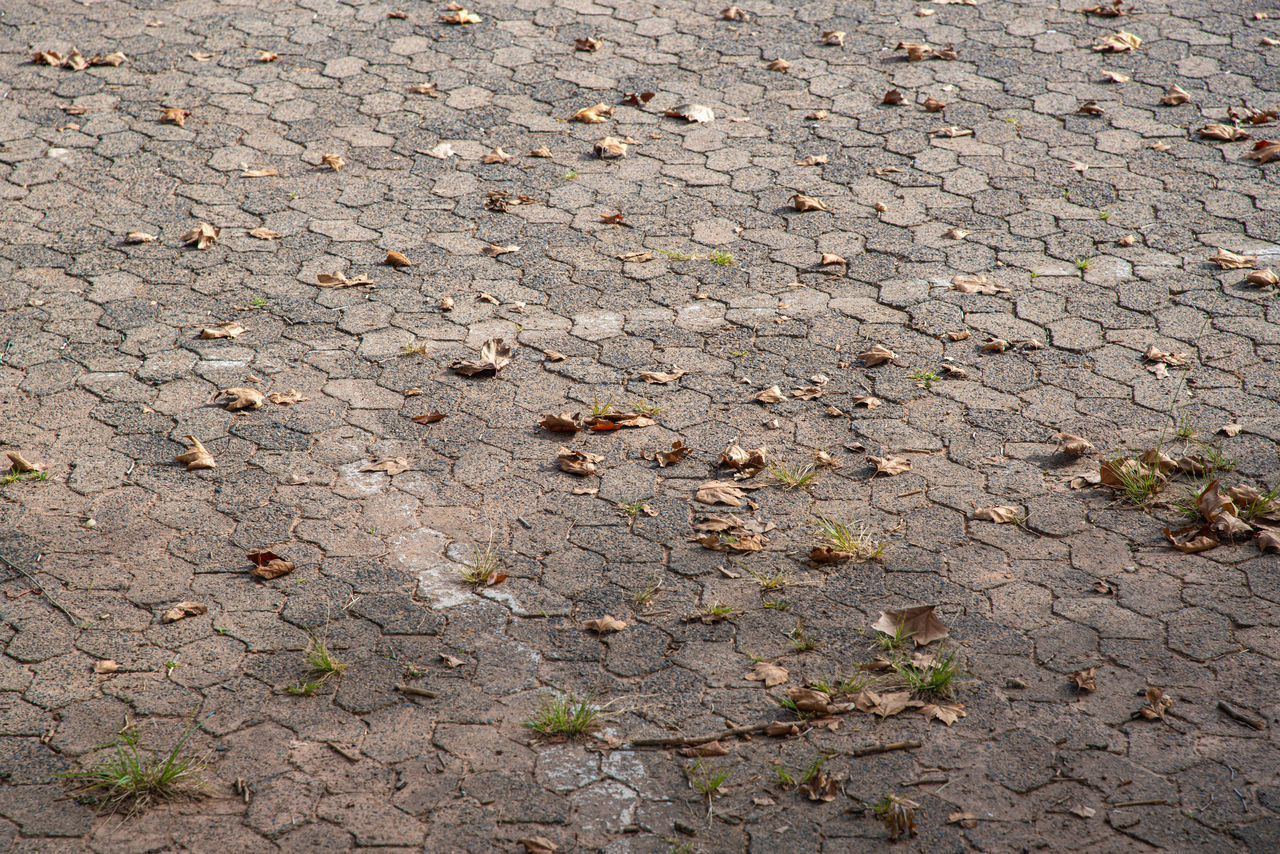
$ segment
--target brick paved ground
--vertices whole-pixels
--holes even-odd
[[[1163,445],[1173,456],[1210,447],[1236,464],[1222,485],[1280,483],[1280,300],[1207,260],[1220,248],[1280,261],[1280,167],[1243,159],[1253,143],[1200,140],[1194,130],[1235,110],[1278,106],[1280,14],[1268,3],[1140,2],[1133,17],[1106,18],[1030,1],[745,4],[748,20],[723,20],[716,2],[601,0],[479,2],[477,25],[443,25],[438,4],[320,0],[147,2],[10,1],[0,13],[0,125],[3,441],[49,473],[0,487],[0,556],[39,579],[76,625],[13,568],[0,573],[0,845],[19,851],[516,851],[521,837],[545,836],[566,851],[881,851],[887,832],[867,809],[887,792],[914,799],[919,836],[901,850],[1275,851],[1280,845],[1280,573],[1251,541],[1184,556],[1162,537],[1190,478],[1178,478],[1147,511],[1073,479],[1096,474],[1099,457],[1055,454],[1059,430],[1088,437],[1105,457]],[[798,736],[734,741],[700,771],[675,751],[608,750],[611,743],[788,717],[773,698],[814,679],[835,683],[878,654],[870,627],[882,609],[935,603],[969,676],[957,690],[967,715],[949,727],[910,710],[882,721],[856,710]],[[120,821],[69,798],[60,772],[89,763],[129,718],[153,745],[169,745],[195,715],[197,748],[210,751],[209,797]],[[768,545],[739,557],[691,543],[692,497],[733,439],[798,467],[824,449],[843,464],[790,491],[767,472],[747,481]],[[543,697],[568,690],[610,703],[605,729],[587,742],[544,741],[522,726]],[[880,562],[808,565],[815,513],[860,522],[889,546]],[[536,428],[542,415],[640,399],[662,407],[653,426],[570,436]],[[826,750],[841,791],[828,803],[774,785],[774,766],[800,770]],[[308,632],[320,636],[350,668],[306,697],[285,690],[307,677]],[[496,336],[518,345],[498,376],[461,377],[446,367]],[[490,537],[507,579],[474,592],[457,570]],[[296,391],[306,400],[232,413],[218,390]],[[82,70],[30,63],[32,51],[72,49],[128,59]],[[579,109],[647,90],[657,94],[600,125],[565,121]],[[576,478],[556,468],[559,444],[603,455],[598,476]],[[246,554],[269,547],[298,568],[270,582],[251,576]],[[218,468],[190,472],[172,461],[191,434],[208,446]],[[755,656],[785,666],[790,681],[770,689],[743,678]],[[959,58],[905,62],[902,40],[954,47]],[[1133,719],[1151,685],[1175,698],[1163,720]],[[1136,51],[1109,55],[1090,48],[1121,28],[1143,39]],[[690,124],[662,113],[685,101],[711,106],[715,121]],[[180,236],[204,221],[221,231],[209,249],[184,248]],[[688,781],[728,768],[712,809]],[[871,456],[909,458],[911,471],[872,479]],[[603,135],[634,139],[622,160],[591,155]],[[975,507],[1016,506],[1021,525],[977,520]],[[1166,372],[1142,358],[1149,345],[1189,356]],[[919,749],[853,758],[856,747],[906,739]],[[630,625],[601,639],[580,626],[607,613]],[[374,285],[319,289],[316,275],[338,271]],[[693,451],[665,469],[651,458],[679,438]],[[959,274],[985,274],[990,294],[951,289]],[[160,615],[182,600],[208,611],[167,625]],[[1097,690],[1078,692],[1067,675],[1094,665]],[[897,360],[870,368],[857,355],[877,343]],[[200,330],[235,321],[239,337],[200,339]],[[794,211],[794,193],[818,197],[830,211]],[[645,384],[639,373],[686,369],[668,385]],[[363,471],[368,461],[399,457],[406,471]],[[495,211],[492,190],[534,200]],[[766,405],[751,398],[776,383],[789,399]],[[783,569],[788,586],[770,590],[753,579]],[[191,111],[182,125],[161,122],[164,107]],[[383,265],[386,250],[403,252],[413,267]],[[1175,82],[1191,102],[1160,105]],[[991,337],[1015,343],[1002,354],[981,351]],[[818,648],[797,651],[797,620]]]

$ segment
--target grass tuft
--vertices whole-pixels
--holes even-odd
[[[962,674],[956,650],[952,649],[947,654],[938,656],[931,664],[918,665],[904,658],[894,663],[894,670],[907,684],[912,690],[920,694],[948,699],[954,698],[954,682]]]
[[[788,489],[808,488],[816,478],[818,471],[816,465],[810,464],[790,466],[783,462],[768,464],[768,471]]]
[[[172,748],[164,752],[142,747],[141,729],[128,723],[113,742],[100,747],[112,749],[111,754],[84,770],[69,772],[64,776],[77,784],[77,791],[96,803],[103,812],[114,813],[126,808],[132,814],[164,801],[197,797],[202,794],[206,785],[202,773],[207,767],[207,756],[197,751],[188,749],[187,745],[196,728],[194,724],[187,728]]]
[[[544,697],[539,708],[522,726],[546,736],[580,737],[598,728],[602,707],[591,702],[589,698],[579,698],[571,693],[553,697]]]
[[[819,545],[827,546],[837,551],[853,554],[855,560],[862,561],[880,559],[885,553],[887,544],[872,537],[868,528],[860,522],[850,524],[829,517],[815,516],[819,537]]]

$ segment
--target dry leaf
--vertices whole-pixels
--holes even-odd
[[[1078,456],[1094,452],[1095,448],[1090,441],[1085,438],[1064,432],[1056,434],[1052,437],[1059,442],[1058,453],[1074,456]]]
[[[584,425],[596,431],[607,431],[625,428],[637,428],[655,425],[655,420],[642,413],[634,412],[610,412],[595,416],[591,416],[584,420]]]
[[[258,61],[262,63],[268,63],[276,61],[278,58],[278,54],[269,51],[261,50],[258,55]]]
[[[790,200],[795,210],[800,212],[811,211],[831,211],[820,199],[798,193],[792,196]]]
[[[564,413],[560,414],[549,414],[543,417],[538,423],[544,429],[554,432],[576,432],[582,428],[581,420],[578,414]]]
[[[949,814],[948,819],[948,823],[956,824],[964,828],[972,828],[976,827],[978,822],[977,817],[974,813],[964,812],[954,812]]]
[[[1135,234],[1127,234],[1116,241],[1117,245],[1124,246],[1133,246],[1137,239]]]
[[[553,362],[558,362],[563,361],[568,357],[564,354],[553,350],[545,350],[544,354],[547,360]]]
[[[1163,530],[1166,537],[1177,550],[1185,554],[1192,554],[1208,550],[1218,546],[1219,542],[1213,533],[1213,529],[1211,525],[1192,524],[1175,530],[1165,527]]]
[[[811,400],[819,398],[828,392],[818,387],[804,387],[806,388],[793,389],[791,393],[793,398],[803,400]]]
[[[481,254],[491,257],[498,257],[502,255],[518,252],[521,249],[519,245],[514,245],[501,246],[494,244],[489,244],[481,249]]]
[[[924,101],[922,105],[927,112],[935,113],[945,111],[946,104],[932,97],[929,97]]]
[[[1096,686],[1095,677],[1096,667],[1090,667],[1072,673],[1070,677],[1079,691],[1096,691]]]
[[[440,142],[430,149],[418,152],[434,158],[444,160],[457,154],[452,148],[451,144],[446,142]]]
[[[1093,51],[1113,53],[1122,53],[1135,50],[1141,45],[1142,41],[1139,37],[1122,30],[1111,34],[1102,39],[1099,43],[1093,46]]]
[[[873,396],[855,396],[851,398],[851,402],[854,407],[862,406],[868,409],[872,409],[880,407],[883,403],[880,399]]]
[[[778,58],[767,63],[767,68],[772,71],[783,73],[787,72],[790,67],[790,63],[782,58]]]
[[[687,374],[688,371],[678,368],[674,368],[672,372],[668,373],[664,372],[644,371],[639,374],[639,378],[648,383],[661,385],[668,384]]]
[[[231,411],[236,411],[248,409],[259,409],[265,401],[264,395],[256,389],[245,387],[234,387],[219,391],[219,396],[230,396],[234,398],[225,407]]]
[[[1165,695],[1161,688],[1149,687],[1144,691],[1147,704],[1138,710],[1138,714],[1147,720],[1163,719],[1166,711],[1173,704],[1173,698]]]
[[[1102,74],[1106,82],[1115,83],[1122,83],[1129,82],[1133,78],[1118,72],[1103,69]]]
[[[1246,275],[1245,281],[1251,284],[1262,287],[1273,287],[1280,284],[1280,277],[1270,268],[1253,271]]]
[[[1190,94],[1177,85],[1173,84],[1168,90],[1164,96],[1160,100],[1160,105],[1171,106],[1177,106],[1188,102],[1192,99]]]
[[[562,471],[572,474],[582,476],[596,475],[598,471],[597,464],[603,461],[603,456],[589,453],[584,451],[574,451],[564,447],[560,447],[557,452],[557,461]]]
[[[256,568],[250,572],[254,575],[269,580],[291,573],[295,568],[294,563],[287,561],[270,551],[264,551],[247,555],[248,560],[254,564]]]
[[[317,285],[321,287],[340,288],[371,285],[374,283],[367,276],[362,274],[349,279],[340,270],[330,274],[317,274]]]
[[[529,156],[540,158],[549,158],[553,157],[551,150],[545,146],[543,146],[538,148],[534,149],[529,152]]]
[[[890,842],[895,841],[904,833],[912,837],[917,835],[914,817],[914,810],[920,805],[916,802],[894,795],[885,795],[886,805],[880,816],[889,834]]]
[[[742,677],[747,680],[763,682],[764,688],[771,688],[784,683],[788,680],[789,673],[787,669],[779,665],[761,661],[755,663],[752,669]]]
[[[714,757],[729,755],[730,751],[718,741],[712,741],[706,743],[684,747],[679,750],[680,755],[689,758]]]
[[[628,147],[626,142],[616,137],[610,136],[606,136],[595,143],[592,150],[598,156],[605,159],[620,158],[627,156]]]
[[[719,457],[717,464],[721,466],[727,466],[735,469],[740,473],[738,477],[751,477],[763,470],[767,465],[767,449],[763,446],[747,451],[735,443],[729,445]]]
[[[872,629],[893,637],[900,636],[911,637],[917,647],[927,645],[948,636],[948,629],[934,613],[935,605],[914,607],[903,609],[882,611],[878,620],[872,625]]]
[[[971,232],[957,227],[955,227],[945,232],[941,235],[946,239],[961,240],[968,236]]]
[[[953,277],[951,289],[966,294],[973,294],[994,295],[1000,293],[1007,292],[1007,289],[988,281],[984,274],[971,275],[964,274]]]
[[[679,462],[686,458],[689,452],[689,448],[684,445],[683,440],[677,439],[672,444],[670,451],[655,452],[654,457],[660,467],[664,468],[668,466]]]
[[[189,435],[185,438],[191,446],[189,450],[176,456],[175,461],[186,464],[186,470],[213,469],[217,467],[215,460],[199,440]]]
[[[424,83],[414,85],[408,88],[409,92],[415,94],[424,94],[434,98],[441,97],[437,89],[438,84],[434,83]]]
[[[595,632],[599,634],[611,633],[621,631],[626,628],[628,624],[609,615],[606,615],[600,618],[584,621],[583,626],[587,630]]]
[[[1255,541],[1259,548],[1261,553],[1267,553],[1273,551],[1280,552],[1280,528],[1262,527]]]
[[[517,844],[521,845],[525,850],[526,854],[553,854],[558,850],[558,846],[548,838],[543,836],[537,836],[519,839]]]
[[[432,412],[412,417],[411,420],[420,424],[429,424],[436,423],[444,419],[446,415],[438,411],[434,410]]]
[[[881,457],[868,456],[867,460],[875,466],[876,470],[871,477],[882,473],[888,476],[894,476],[911,470],[911,464],[908,459],[901,457]]]
[[[206,328],[202,329],[198,336],[202,339],[217,339],[228,338],[233,339],[245,332],[245,328],[237,322],[232,321],[219,325],[221,326]]]
[[[918,708],[924,706],[922,702],[913,700],[910,691],[900,691],[888,692],[883,694],[869,688],[861,691],[855,698],[854,702],[857,709],[864,712],[878,715],[882,718],[896,715],[910,708]]]
[[[695,500],[701,503],[712,505],[722,504],[728,506],[739,507],[745,505],[746,493],[732,482],[718,481],[712,481],[699,486],[695,494]]]
[[[1245,158],[1264,164],[1276,160],[1280,160],[1280,142],[1263,139],[1255,142],[1252,150],[1244,155]]]
[[[747,14],[742,10],[735,6],[729,6],[719,12],[722,19],[729,20],[744,21],[748,20]]]
[[[708,123],[715,119],[714,111],[705,105],[690,103],[685,103],[665,112],[664,116],[683,118],[692,123]]]
[[[190,601],[184,601],[178,603],[166,610],[161,619],[163,623],[172,623],[193,616],[204,615],[208,610],[207,606],[202,603]]]
[[[1122,10],[1123,0],[1114,0],[1111,5],[1100,4],[1092,7],[1082,8],[1074,10],[1079,13],[1090,14],[1102,17],[1118,17],[1128,14],[1127,10]]]
[[[388,250],[384,259],[384,263],[390,266],[398,268],[409,267],[413,266],[412,262],[403,254],[394,250]]]
[[[1021,521],[1021,508],[1015,506],[1004,505],[986,507],[975,510],[974,519],[989,521],[1000,524]]]
[[[156,236],[145,232],[132,231],[125,234],[125,243],[136,244],[155,242],[157,238]]]
[[[462,659],[449,654],[441,653],[440,656],[442,662],[450,669],[455,669],[461,666],[466,662]]]
[[[924,703],[919,710],[926,720],[938,720],[946,725],[950,726],[966,715],[963,705],[957,704],[946,704]]]
[[[1098,104],[1096,100],[1091,99],[1082,102],[1079,106],[1077,112],[1081,114],[1100,116],[1105,114],[1105,109]]]
[[[256,169],[249,169],[242,172],[240,177],[249,178],[257,178],[278,176],[280,173],[275,168],[258,168]]]
[[[590,37],[584,37],[575,39],[575,49],[579,51],[592,52],[598,51],[603,45],[603,41]]]
[[[458,360],[450,364],[451,368],[458,373],[469,376],[485,373],[496,373],[511,362],[512,348],[501,338],[487,340],[481,347],[479,358],[464,360]]]
[[[949,138],[954,138],[972,136],[975,132],[971,129],[964,129],[954,126],[939,128],[928,132],[933,136],[941,136]]]
[[[358,471],[365,472],[384,472],[389,476],[398,475],[411,468],[410,461],[403,457],[393,457],[391,458],[383,458],[364,464]]]
[[[800,160],[796,161],[796,165],[803,166],[809,166],[822,165],[828,163],[828,155],[810,155]]]
[[[786,395],[781,390],[779,386],[774,385],[759,392],[752,397],[755,401],[768,404],[776,403],[786,399]]]
[[[858,358],[865,363],[868,367],[875,366],[885,363],[892,362],[897,358],[895,353],[879,344],[875,344],[860,354]]]
[[[101,675],[110,674],[119,671],[120,666],[115,660],[107,659],[96,661],[93,667],[93,673]]]
[[[498,298],[486,292],[481,292],[476,295],[476,301],[482,301],[494,305],[499,305],[500,301]]]
[[[841,256],[831,253],[822,253],[819,266],[847,266],[847,260]]]
[[[584,123],[602,123],[607,121],[614,113],[615,107],[600,102],[592,106],[580,109],[572,115],[572,120]]]
[[[1189,364],[1187,354],[1159,350],[1154,344],[1150,344],[1144,354],[1144,359],[1151,362],[1162,363],[1171,366],[1184,366]]]
[[[205,222],[201,222],[197,227],[181,235],[180,239],[187,245],[193,245],[200,250],[206,249],[218,241],[220,230]]]
[[[655,97],[655,93],[650,91],[637,93],[633,92],[625,94],[621,104],[634,107],[641,107],[646,104]],[[652,138],[660,138],[657,135]]]
[[[829,775],[822,771],[818,771],[806,782],[801,784],[797,790],[807,796],[809,800],[817,802],[829,802],[835,799],[839,791],[839,779]]]
[[[175,125],[179,127],[184,127],[186,120],[192,113],[188,110],[177,108],[162,108],[160,122]]]
[[[282,405],[291,405],[310,400],[292,388],[286,392],[272,392],[268,394],[268,398],[273,404]]]
[[[971,337],[971,333],[968,331],[959,331],[949,332],[945,333],[949,341],[956,342],[967,340]]]
[[[1217,253],[1208,260],[1217,264],[1222,269],[1237,269],[1253,267],[1256,264],[1257,258],[1253,256],[1247,256],[1234,253],[1220,248]]]
[[[1171,150],[1171,146],[1162,142],[1155,142],[1150,145],[1151,149],[1158,152],[1165,152]]]
[[[452,25],[468,25],[480,23],[482,19],[480,16],[464,8],[461,8],[448,14],[443,14],[438,17],[440,22]]]
[[[822,31],[822,40],[823,44],[833,46],[843,46],[846,36],[845,32],[837,30]]]
[[[269,228],[263,227],[259,227],[248,232],[249,235],[257,239],[268,240],[281,238],[282,235]]]
[[[1003,339],[993,338],[984,343],[980,349],[984,352],[1002,353],[1008,350],[1010,346],[1009,342]]]
[[[481,162],[485,164],[496,164],[505,163],[510,160],[512,155],[508,154],[499,146],[481,157]]]

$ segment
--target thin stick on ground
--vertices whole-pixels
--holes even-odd
[[[73,626],[78,626],[79,622],[75,616],[57,601],[55,597],[48,591],[44,587],[33,575],[14,563],[2,554],[0,554],[0,560],[4,565],[20,574],[29,582],[59,611],[69,619]]]

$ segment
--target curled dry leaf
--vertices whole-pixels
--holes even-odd
[[[628,147],[628,141],[635,142],[628,138],[626,140],[612,136],[606,136],[595,143],[592,149],[595,154],[603,159],[623,158],[627,155]]]
[[[1167,527],[1163,529],[1165,536],[1177,550],[1185,554],[1192,554],[1208,550],[1217,547],[1220,543],[1214,535],[1212,525],[1201,525],[1197,523],[1174,530]]]
[[[199,440],[189,435],[185,437],[190,446],[189,450],[176,456],[175,461],[186,464],[186,470],[213,469],[217,467],[215,460]]]
[[[177,108],[162,108],[160,122],[175,125],[179,127],[184,127],[186,120],[192,113],[188,110]]]
[[[823,44],[831,46],[843,46],[846,36],[845,32],[837,30],[822,31],[822,40]]]
[[[904,636],[911,637],[917,647],[927,645],[948,636],[948,629],[934,613],[936,606],[919,606],[903,609],[882,611],[880,617],[870,628],[890,636]]]
[[[172,623],[190,617],[206,614],[208,609],[205,604],[192,601],[184,601],[176,604],[165,611],[161,618],[163,623]]]
[[[607,121],[614,113],[615,107],[600,102],[594,105],[580,109],[573,114],[572,120],[584,123],[602,123]]]
[[[507,153],[499,146],[481,157],[481,162],[485,164],[498,164],[505,163],[511,159],[512,155]]]
[[[1173,698],[1165,694],[1161,688],[1148,687],[1144,694],[1147,704],[1138,710],[1137,715],[1149,720],[1163,719],[1167,710],[1173,704]]]
[[[419,415],[411,418],[415,423],[424,424],[431,424],[439,422],[445,418],[446,414],[442,413],[437,410],[433,410],[432,412]]]
[[[438,84],[434,83],[422,83],[408,87],[408,91],[413,94],[422,94],[427,95],[433,98],[439,98],[440,94],[437,88]]]
[[[392,267],[401,268],[413,266],[412,262],[403,254],[394,250],[388,250],[384,259],[384,263]]]
[[[679,750],[680,755],[689,758],[714,757],[728,755],[731,751],[718,741],[712,741],[703,744],[684,747]]]
[[[1015,523],[1021,521],[1021,507],[1008,505],[979,508],[973,514],[975,519],[989,521],[1000,524],[1007,523]]]
[[[228,338],[233,339],[245,332],[245,328],[237,322],[232,321],[213,327],[205,328],[199,333],[199,337],[206,340]]]
[[[601,618],[584,621],[583,628],[601,634],[618,632],[626,628],[628,624],[609,615],[605,615]]]
[[[783,73],[787,72],[790,67],[790,63],[782,58],[777,58],[767,63],[767,68],[772,71]]]
[[[872,477],[882,474],[889,476],[894,476],[911,470],[911,464],[908,459],[901,457],[880,457],[868,456],[867,460],[877,468]]]
[[[1160,101],[1160,105],[1171,106],[1177,106],[1188,102],[1192,99],[1191,95],[1179,86],[1174,83],[1167,91]]]
[[[528,156],[540,158],[552,158],[553,154],[549,148],[545,146],[541,146],[530,151]]]
[[[969,812],[954,812],[949,814],[948,819],[948,824],[956,824],[964,828],[973,828],[977,827],[978,821],[976,814]]]
[[[687,374],[688,371],[678,368],[674,368],[670,373],[650,371],[644,371],[639,374],[640,379],[648,383],[662,385],[668,384]]]
[[[944,111],[947,105],[933,97],[929,97],[924,101],[922,105],[927,112],[935,113]]]
[[[916,801],[894,795],[887,795],[885,808],[881,814],[881,819],[889,834],[890,842],[896,841],[904,833],[911,837],[918,836],[914,818],[914,811],[919,805]]]
[[[464,8],[461,8],[446,14],[439,15],[439,21],[446,24],[455,25],[470,25],[479,23],[483,20],[480,16]]]
[[[747,13],[735,6],[729,6],[720,11],[720,17],[725,20],[738,21],[744,21],[748,20]]]
[[[258,61],[262,63],[268,63],[276,61],[278,58],[278,54],[264,50],[260,50],[258,56]]]
[[[444,160],[450,157],[457,156],[450,143],[440,142],[430,149],[420,151],[418,152],[437,159]]]
[[[1137,241],[1136,235],[1131,233],[1120,238],[1116,241],[1117,245],[1124,246],[1131,246]]]
[[[256,239],[267,240],[282,238],[281,234],[271,229],[264,227],[259,227],[249,231],[248,234]]]
[[[1090,667],[1073,673],[1069,676],[1079,691],[1087,691],[1091,692],[1096,690],[1096,684],[1095,679],[1096,667]]]
[[[1081,114],[1099,116],[1105,114],[1105,110],[1096,100],[1090,99],[1080,103],[1077,112]]]
[[[1266,269],[1253,271],[1246,275],[1245,281],[1251,284],[1261,287],[1274,287],[1280,284],[1280,276],[1277,276],[1276,272],[1270,268],[1264,268]]]
[[[935,129],[929,132],[931,136],[938,136],[950,138],[954,138],[972,136],[975,132],[971,129],[966,129],[953,126]]]
[[[950,726],[966,715],[962,704],[947,704],[925,703],[918,710],[928,720],[938,720],[946,725]]]
[[[1263,527],[1259,532],[1255,541],[1262,553],[1274,552],[1280,552],[1280,528]]]
[[[644,263],[652,260],[654,256],[652,252],[648,251],[632,252],[623,253],[617,256],[618,259],[625,262],[640,263]]]
[[[1209,259],[1210,262],[1215,263],[1222,269],[1237,269],[1253,267],[1257,261],[1257,257],[1242,255],[1220,248],[1216,254]]]
[[[535,836],[520,839],[518,842],[524,849],[527,854],[555,854],[559,846],[544,836]]]
[[[295,564],[280,557],[270,550],[247,554],[248,560],[255,565],[255,569],[250,572],[254,575],[269,580],[294,572]]]
[[[589,476],[599,473],[597,464],[603,461],[603,456],[583,451],[575,451],[565,447],[560,447],[557,452],[557,459],[560,469],[564,472],[580,476]]]
[[[218,396],[229,396],[234,398],[226,404],[226,409],[232,411],[260,409],[265,401],[264,395],[256,389],[245,387],[234,387],[221,390]]]
[[[839,792],[839,778],[829,775],[822,771],[818,771],[806,782],[801,784],[797,790],[807,796],[809,800],[817,802],[831,802],[836,798]]]
[[[1009,342],[1003,339],[993,338],[984,343],[980,348],[982,352],[1002,353],[1008,350],[1010,346]]]
[[[962,240],[972,232],[958,227],[953,227],[953,228],[943,233],[942,238],[954,240]]]
[[[602,41],[591,37],[575,38],[575,49],[579,51],[590,52],[597,52],[603,45]]]
[[[951,284],[951,289],[966,294],[994,295],[1000,293],[1007,292],[1007,289],[989,281],[984,274],[969,275],[962,274],[954,277]]]
[[[518,252],[521,249],[519,245],[514,245],[501,246],[494,244],[489,244],[481,249],[481,254],[491,257],[498,257],[504,255]]]
[[[321,158],[321,165],[326,167],[335,172],[340,171],[346,165],[346,161],[339,155],[335,154],[324,154]]]
[[[677,439],[672,443],[671,450],[657,452],[653,455],[660,467],[664,468],[679,462],[686,458],[689,452],[689,448],[683,444],[683,440]]]
[[[851,402],[854,407],[862,406],[868,409],[872,409],[880,407],[883,403],[883,401],[873,396],[855,396],[851,398]]]
[[[285,392],[270,392],[267,397],[273,404],[280,405],[292,405],[309,400],[309,398],[302,395],[294,389],[290,389]]]
[[[589,417],[584,421],[584,425],[595,431],[609,431],[624,428],[638,428],[655,425],[656,421],[642,413],[634,412],[611,412]]]
[[[336,288],[341,288],[372,285],[374,283],[365,275],[361,274],[349,279],[340,270],[330,274],[317,274],[317,285],[321,287]]]
[[[1076,13],[1081,13],[1103,17],[1120,17],[1128,14],[1128,11],[1122,8],[1124,0],[1113,0],[1112,5],[1101,4],[1090,7],[1076,9]]]
[[[1280,142],[1263,139],[1255,142],[1252,150],[1244,155],[1245,158],[1264,164],[1273,161],[1280,160]]]
[[[830,709],[830,696],[826,692],[811,688],[796,686],[788,689],[787,695],[799,711],[821,714],[827,714]]]
[[[792,196],[790,200],[795,210],[800,212],[813,211],[830,211],[830,208],[825,205],[822,201],[814,197],[797,193]]]
[[[1142,40],[1134,34],[1121,30],[1107,36],[1093,46],[1093,50],[1098,52],[1119,53],[1129,52],[1137,49],[1141,46]]]
[[[560,414],[549,414],[543,417],[538,423],[543,429],[554,432],[577,432],[583,427],[578,414],[562,413]]]
[[[887,105],[899,105],[903,104],[905,99],[903,93],[897,89],[889,89],[884,95],[882,99],[882,104]]]
[[[804,387],[806,388],[793,389],[791,393],[793,398],[803,400],[811,400],[819,398],[828,392],[818,387]]]
[[[1090,441],[1086,438],[1063,432],[1055,434],[1053,438],[1059,441],[1058,452],[1070,456],[1078,456],[1094,452],[1095,448]]]
[[[744,449],[735,443],[726,447],[718,459],[718,465],[733,468],[739,472],[738,477],[751,477],[767,467],[767,449],[763,446],[749,450]]]
[[[646,104],[655,97],[655,93],[650,91],[637,93],[633,92],[625,94],[621,105],[636,107],[641,107]]]
[[[683,118],[690,123],[708,123],[715,119],[714,110],[704,105],[692,103],[685,103],[677,106],[670,110],[665,111],[664,116]]]
[[[218,241],[220,230],[205,222],[201,222],[197,227],[181,235],[180,239],[187,245],[193,245],[200,250],[206,249]]]
[[[695,500],[701,503],[712,505],[722,504],[728,506],[739,507],[744,505],[746,501],[746,493],[732,482],[720,481],[712,481],[699,486],[695,494]]]
[[[755,401],[768,404],[776,403],[787,399],[786,394],[782,392],[779,386],[775,385],[758,392],[752,397]]]
[[[158,238],[154,235],[149,233],[138,231],[132,231],[125,234],[125,243],[136,244],[155,242]]]
[[[827,164],[829,159],[827,155],[810,155],[802,159],[796,161],[796,165],[803,166],[810,166]]]
[[[882,693],[868,688],[863,690],[855,697],[854,704],[859,711],[878,715],[882,718],[896,715],[910,708],[919,708],[925,704],[912,699],[911,692],[907,691],[897,691]]]
[[[95,662],[93,668],[93,673],[101,675],[114,673],[120,670],[120,666],[115,660],[109,659],[105,659]]]
[[[744,554],[761,551],[768,542],[763,534],[751,531],[741,527],[733,527],[727,530],[705,533],[693,539],[704,547],[716,551]]]
[[[249,178],[273,177],[280,175],[279,171],[273,168],[258,168],[256,169],[249,169],[242,172],[240,177]]]
[[[485,373],[491,373],[495,374],[511,362],[512,348],[501,338],[487,340],[481,347],[479,358],[458,360],[451,363],[450,368],[457,372],[466,376],[472,376]]]
[[[1149,362],[1160,363],[1171,366],[1185,366],[1189,364],[1189,359],[1187,354],[1160,350],[1154,344],[1150,344],[1144,354],[1144,359]]]
[[[780,665],[762,661],[755,663],[751,670],[744,674],[743,678],[750,681],[761,681],[765,688],[771,688],[786,682],[789,676],[789,671]]]
[[[971,337],[971,333],[965,329],[960,331],[954,331],[945,333],[945,335],[949,341],[956,342],[967,340]]]
[[[897,358],[896,354],[892,351],[879,344],[875,344],[860,354],[858,358],[862,361],[869,367],[892,362]]]
[[[391,458],[381,458],[364,464],[358,471],[365,472],[384,472],[389,476],[399,475],[411,467],[410,461],[403,457],[393,457]]]
[[[844,257],[831,253],[822,253],[819,266],[847,266],[847,261]]]

